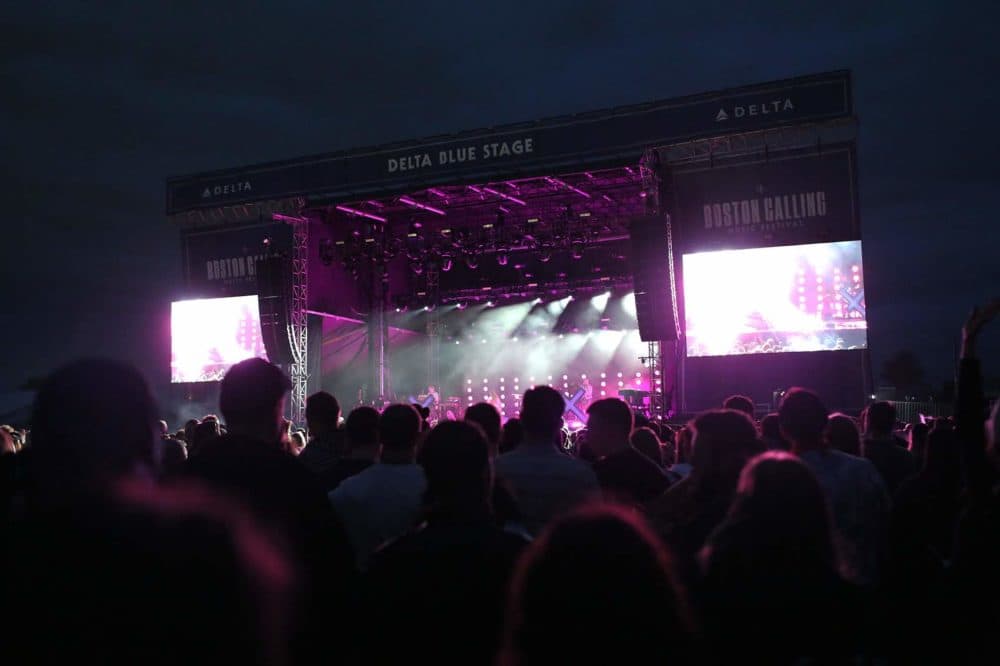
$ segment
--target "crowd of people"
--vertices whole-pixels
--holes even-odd
[[[737,395],[681,426],[647,421],[615,397],[590,403],[586,429],[570,439],[563,430],[564,399],[547,385],[526,392],[519,417],[505,422],[491,404],[470,405],[462,420],[428,424],[426,412],[407,404],[356,408],[344,417],[337,399],[324,391],[308,397],[305,433],[282,418],[290,383],[279,368],[257,358],[238,363],[222,379],[218,411],[173,431],[160,419],[144,378],[128,364],[104,360],[77,361],[52,373],[37,394],[29,431],[0,428],[0,507],[2,547],[0,658],[4,663],[313,663],[604,664],[653,663],[995,663],[1000,622],[1000,417],[988,418],[975,342],[1000,307],[997,303],[974,312],[964,327],[955,416],[914,424],[898,424],[892,403],[874,402],[858,418],[829,412],[820,395],[800,387],[786,392],[777,411],[755,421],[753,400]]]

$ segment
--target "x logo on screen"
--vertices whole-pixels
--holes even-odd
[[[859,313],[864,319],[865,315],[865,307],[863,303],[864,297],[864,293],[863,289],[858,291],[858,293],[853,295],[845,288],[841,290],[841,294],[845,299],[847,303],[847,308],[848,312],[855,311]]]
[[[565,408],[564,413],[573,412],[583,423],[587,420],[586,414],[576,404],[585,393],[584,389],[578,388],[574,395],[572,397],[568,398],[564,396]]]

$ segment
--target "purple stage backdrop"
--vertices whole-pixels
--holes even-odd
[[[852,145],[840,145],[817,151],[764,155],[732,162],[716,161],[708,165],[675,169],[672,175],[675,194],[674,227],[678,244],[687,252],[852,240],[860,238],[857,204],[855,156]]]

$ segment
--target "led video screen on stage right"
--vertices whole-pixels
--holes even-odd
[[[233,364],[252,357],[267,358],[262,337],[257,295],[178,301],[171,303],[171,383],[220,381]]]
[[[841,242],[709,252],[683,255],[683,284],[687,356],[692,357],[768,353],[863,349],[867,346],[867,330],[861,248],[861,241]]]

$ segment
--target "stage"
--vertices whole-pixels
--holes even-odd
[[[725,393],[748,393],[763,409],[775,392],[802,383],[821,391],[837,409],[862,406],[870,385],[854,140],[856,129],[848,72],[834,72],[645,104],[171,179],[167,183],[168,214],[182,227],[186,300],[256,296],[265,355],[286,367],[293,380],[292,415],[300,419],[306,394],[321,387],[336,394],[345,406],[437,397],[432,402],[442,418],[480,400],[492,401],[508,419],[518,414],[521,396],[530,385],[549,384],[565,393],[569,415],[588,400],[621,395],[654,420],[718,405]],[[198,360],[179,359],[174,348],[177,383],[215,378],[198,370]],[[200,347],[178,327],[183,351]],[[261,275],[262,258],[285,268]]]

